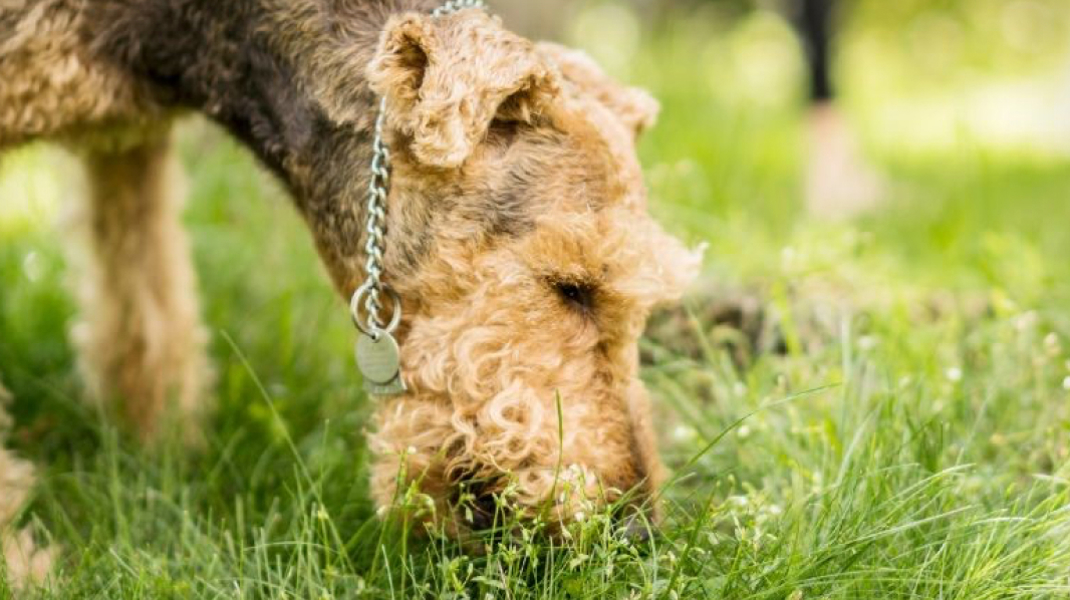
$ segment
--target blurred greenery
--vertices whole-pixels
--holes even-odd
[[[188,213],[218,379],[208,447],[202,454],[142,450],[87,406],[64,335],[74,312],[60,240],[68,231],[62,208],[79,192],[70,157],[40,145],[8,154],[0,165],[0,372],[15,398],[12,446],[43,469],[38,493],[22,520],[64,548],[53,598],[656,597],[790,598],[1064,598],[1070,596],[1070,275],[1070,112],[1070,4],[1057,0],[863,0],[846,4],[836,70],[845,113],[887,186],[885,203],[857,218],[828,221],[807,214],[802,196],[808,144],[802,61],[791,29],[770,3],[677,2],[660,13],[653,4],[583,2],[565,29],[568,42],[586,48],[616,77],[651,90],[664,104],[660,122],[640,143],[655,212],[671,231],[709,244],[704,280],[689,303],[698,316],[708,295],[730,290],[755,296],[785,341],[785,352],[760,353],[741,364],[706,338],[713,325],[696,318],[697,350],[657,337],[643,342],[655,362],[643,371],[657,401],[663,453],[678,478],[665,495],[669,513],[660,535],[641,547],[624,539],[609,520],[593,515],[557,547],[529,537],[470,556],[445,539],[411,540],[375,518],[367,490],[363,434],[371,408],[359,391],[350,355],[351,328],[318,263],[306,232],[280,189],[234,143],[203,121],[185,122],[178,135],[189,178]]]

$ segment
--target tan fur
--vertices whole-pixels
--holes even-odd
[[[51,137],[73,144],[86,154],[91,188],[89,208],[85,210],[88,246],[71,252],[86,263],[80,293],[82,320],[71,333],[81,351],[80,366],[97,398],[124,398],[123,414],[144,439],[150,437],[169,399],[174,399],[177,413],[188,417],[195,412],[204,386],[203,343],[185,237],[177,222],[178,205],[169,190],[166,124],[158,120],[168,112],[148,100],[143,84],[108,63],[93,59],[82,32],[89,4],[86,0],[0,0],[0,148],[34,138]]]
[[[511,476],[519,482],[517,501],[529,508],[547,500],[559,474],[587,472],[580,498],[612,501],[638,483],[652,491],[662,480],[645,391],[638,379],[635,345],[650,307],[677,297],[697,262],[649,221],[621,208],[597,214],[553,213],[532,236],[514,245],[473,255],[461,244],[442,255],[442,270],[422,282],[421,305],[434,307],[436,315],[416,314],[403,347],[406,379],[413,393],[383,406],[373,447],[383,459],[376,464],[372,487],[380,503],[389,504],[402,457],[407,458],[406,472],[433,495],[466,478],[490,478],[494,489],[504,488]],[[560,272],[565,264],[577,275],[590,275],[601,281],[599,315],[578,315],[558,302],[539,275]],[[561,396],[564,438],[558,439],[557,396]],[[451,260],[467,265],[464,275],[447,267]],[[559,464],[572,470],[559,473]]]
[[[408,394],[382,399],[370,445],[376,454],[371,491],[381,507],[391,506],[401,487],[415,481],[436,501],[437,515],[455,534],[478,525],[450,518],[465,484],[482,496],[510,489],[517,512],[530,516],[549,503],[555,519],[567,520],[587,504],[601,505],[633,492],[635,506],[648,503],[662,479],[646,393],[638,375],[638,339],[652,307],[675,300],[698,269],[698,258],[651,220],[634,138],[653,123],[658,105],[644,92],[618,85],[581,54],[551,45],[536,45],[504,29],[499,20],[475,9],[432,20],[421,0],[326,2],[318,0],[259,0],[254,22],[214,22],[212,18],[246,19],[246,13],[175,0],[0,0],[0,146],[43,135],[78,142],[89,170],[91,197],[82,222],[90,253],[80,297],[83,315],[73,332],[83,372],[99,397],[122,399],[121,413],[146,440],[154,436],[163,414],[197,415],[207,376],[187,244],[177,222],[178,205],[169,182],[165,108],[146,100],[149,87],[105,62],[93,62],[82,38],[107,37],[113,60],[130,59],[133,71],[164,70],[164,90],[228,124],[287,182],[340,294],[350,295],[363,278],[363,205],[370,159],[367,140],[379,95],[386,97],[393,168],[388,204],[385,279],[403,297],[404,317],[398,333]],[[138,53],[164,15],[208,26],[193,45]],[[100,29],[77,34],[91,14],[107,15]],[[562,284],[583,286],[584,302],[569,300]],[[138,63],[159,58],[190,57],[163,65]],[[189,56],[198,41],[211,46],[203,55]]]
[[[6,571],[7,579],[17,589],[44,582],[51,568],[55,553],[54,549],[39,547],[35,542],[29,528],[17,529],[14,522],[28,499],[35,480],[33,467],[27,462],[16,457],[4,447],[5,437],[10,424],[4,408],[10,400],[10,395],[0,381],[0,563],[0,567]]]
[[[537,44],[537,49],[549,60],[557,64],[568,81],[573,85],[581,87],[585,93],[591,95],[608,108],[629,128],[637,135],[653,126],[660,108],[658,102],[645,91],[639,88],[623,86],[608,77],[588,55],[580,50],[570,49],[557,44],[544,42]]]
[[[413,138],[412,150],[423,163],[444,168],[457,167],[467,159],[495,116],[502,117],[502,108],[507,98],[513,97],[508,118],[530,122],[532,112],[540,112],[556,91],[556,80],[548,64],[538,60],[533,44],[502,28],[499,19],[480,11],[471,14],[453,15],[435,19],[428,15],[410,13],[389,20],[376,57],[368,67],[368,78],[373,90],[385,97],[388,114],[399,131]],[[480,48],[481,52],[473,54],[471,48]]]
[[[0,148],[40,136],[74,136],[108,123],[122,123],[127,126],[147,121],[159,110],[148,101],[136,81],[111,66],[92,59],[79,34],[87,0],[0,0],[0,137]]]
[[[79,366],[96,399],[121,399],[121,415],[144,441],[153,438],[162,416],[171,411],[177,418],[193,421],[204,409],[202,400],[208,380],[204,352],[207,335],[200,323],[195,280],[186,235],[179,222],[176,166],[165,129],[141,145],[123,150],[91,150],[85,155],[90,187],[89,202],[76,222],[84,241],[73,251],[81,281],[78,288],[81,316],[70,333],[79,351]],[[189,422],[183,433],[193,437],[197,430]]]
[[[415,481],[438,502],[438,514],[452,517],[448,506],[465,480],[483,481],[483,490],[500,491],[510,486],[519,511],[532,515],[556,490],[571,487],[567,500],[554,498],[553,515],[567,521],[584,502],[611,502],[638,485],[642,504],[663,480],[663,468],[658,460],[647,395],[638,377],[637,342],[652,306],[675,300],[697,272],[700,259],[662,231],[648,216],[641,170],[634,153],[633,137],[652,122],[657,106],[647,95],[614,84],[592,64],[555,48],[506,43],[489,34],[477,43],[490,44],[499,63],[521,65],[512,85],[467,81],[478,90],[473,105],[504,103],[502,89],[521,90],[526,98],[539,97],[537,127],[565,135],[554,143],[513,149],[536,165],[549,166],[553,174],[526,198],[537,215],[532,232],[512,241],[473,238],[463,218],[442,225],[433,259],[415,278],[392,281],[405,300],[408,319],[402,337],[404,373],[411,393],[387,402],[378,413],[378,430],[371,443],[378,456],[371,487],[379,504],[390,504],[400,482]],[[413,37],[452,39],[472,26],[496,28],[496,22],[474,16],[466,26],[409,16],[392,20],[371,68],[373,79],[393,101],[396,131],[395,181],[422,182],[415,190],[394,190],[389,213],[392,230],[406,230],[406,196],[431,193],[422,186],[448,189],[455,198],[471,197],[508,167],[511,158],[488,143],[470,150],[451,133],[440,136],[463,163],[461,170],[442,172],[442,154],[428,155],[420,130],[413,122],[449,123],[457,120],[457,107],[447,102],[428,103],[440,82],[418,72],[420,62],[399,58],[399,46],[416,43]],[[584,315],[563,304],[551,287],[554,279],[593,281],[598,288],[594,310]],[[457,126],[482,138],[492,119],[503,119],[501,112],[465,111],[471,119]],[[564,438],[558,439],[557,397],[562,405]],[[545,74],[521,88],[515,82],[532,72]],[[443,521],[454,532],[467,526],[448,518]],[[427,43],[429,64],[435,64],[434,43]],[[418,94],[406,91],[413,81],[422,81]],[[454,64],[464,82],[468,66]],[[410,134],[416,138],[410,148],[402,140]]]

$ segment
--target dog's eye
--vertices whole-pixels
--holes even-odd
[[[553,284],[556,291],[563,300],[572,307],[585,312],[589,311],[593,308],[594,300],[594,290],[592,286],[581,282],[567,281],[560,281]]]

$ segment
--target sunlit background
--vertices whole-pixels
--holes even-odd
[[[949,151],[964,145],[1047,156],[1065,156],[1070,150],[1070,54],[1069,5],[1059,0],[839,0],[833,21],[835,76],[838,88],[874,152],[897,154]],[[548,36],[588,50],[610,73],[630,81],[707,101],[709,110],[744,109],[753,114],[798,109],[806,88],[802,49],[790,22],[801,3],[795,0],[637,0],[633,2],[550,2],[502,2],[509,23],[535,36]],[[652,40],[667,41],[672,58],[650,50]]]

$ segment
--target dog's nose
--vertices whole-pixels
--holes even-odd
[[[653,529],[654,525],[646,519],[642,518],[640,514],[634,512],[624,518],[623,533],[625,538],[634,543],[642,544],[650,541],[654,534]]]
[[[496,495],[492,493],[487,493],[478,496],[471,502],[471,528],[475,531],[481,531],[490,529],[497,525],[501,525],[501,518],[498,514],[498,509]]]

